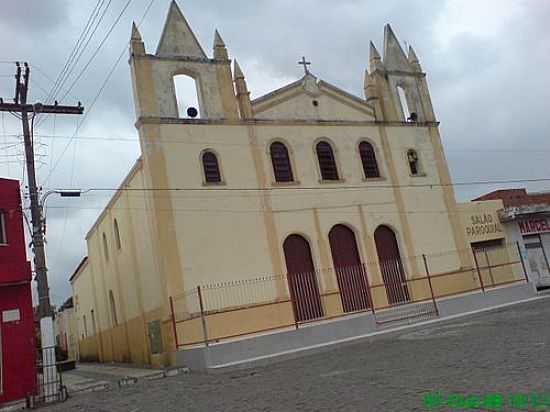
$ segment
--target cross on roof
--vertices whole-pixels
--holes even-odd
[[[305,56],[303,56],[301,61],[298,62],[299,65],[303,65],[304,66],[304,70],[306,75],[310,73],[308,67],[306,66],[311,65],[311,62],[306,61],[306,60]]]

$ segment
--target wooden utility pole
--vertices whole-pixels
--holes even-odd
[[[38,113],[65,114],[82,114],[84,110],[79,101],[78,106],[62,106],[57,104],[51,105],[45,105],[40,103],[30,104],[27,101],[28,90],[30,75],[30,68],[27,63],[23,64],[24,71],[22,76],[22,66],[16,62],[16,80],[15,97],[13,103],[6,103],[0,97],[0,112],[20,113],[24,138],[26,165],[28,180],[29,194],[31,205],[32,231],[32,243],[34,255],[34,262],[39,301],[39,319],[52,316],[47,275],[47,269],[45,256],[42,211],[42,206],[39,199],[39,190],[37,185],[34,160],[33,131],[29,124],[28,115],[32,112],[32,126],[34,122],[34,118]]]

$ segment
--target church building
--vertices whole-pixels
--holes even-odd
[[[431,273],[455,273],[468,269],[466,276],[445,279],[435,286],[442,295],[479,286],[455,197],[426,75],[412,46],[404,51],[390,25],[385,25],[382,55],[372,42],[365,46],[364,92],[355,96],[315,76],[303,58],[304,76],[259,98],[251,99],[246,79],[246,69],[231,58],[228,46],[216,30],[211,54],[202,47],[176,2],[172,2],[156,52],[147,51],[136,24],[131,30],[130,63],[141,155],[87,235],[88,256],[71,278],[76,315],[79,321],[80,358],[158,365],[172,364],[176,348],[196,332],[175,330],[172,313],[184,316],[227,308],[233,310],[215,320],[228,336],[238,336],[244,329],[271,330],[280,322],[298,323],[378,307],[387,307],[430,295],[431,283],[414,281],[427,274],[422,255],[438,256],[429,262]],[[189,76],[196,84],[198,107],[178,107],[174,77]],[[237,284],[257,288],[245,298],[229,288]],[[202,292],[229,291],[215,298],[194,293],[207,285],[219,285]],[[247,318],[240,318],[238,307],[248,307]],[[264,302],[279,303],[284,306],[253,305]]]

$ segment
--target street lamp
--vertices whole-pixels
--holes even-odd
[[[46,262],[44,248],[44,241],[46,230],[46,211],[45,207],[48,197],[55,193],[63,197],[80,197],[83,191],[75,191],[50,190],[43,195],[38,203],[39,208],[39,224],[33,226],[33,241],[36,237],[37,233],[40,245],[33,244],[36,257],[36,249],[38,246],[41,250],[40,254],[42,267],[41,276],[35,275],[35,281],[37,282],[39,305],[41,315],[40,322],[41,345],[43,365],[44,393],[47,399],[54,399],[56,394],[60,389],[57,385],[59,381],[57,375],[54,328],[53,327],[53,314],[50,303],[50,296],[48,284]]]

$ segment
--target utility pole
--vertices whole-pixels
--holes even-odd
[[[36,178],[34,160],[33,134],[29,123],[28,114],[32,113],[31,123],[34,124],[34,117],[39,113],[72,114],[82,114],[84,110],[80,103],[76,106],[59,106],[56,101],[54,105],[44,105],[40,103],[32,104],[27,103],[28,89],[30,77],[30,67],[24,62],[24,69],[23,78],[21,78],[22,70],[20,63],[16,63],[16,83],[14,103],[6,103],[0,98],[0,110],[15,113],[20,113],[24,138],[26,166],[31,207],[32,231],[32,242],[34,254],[35,278],[37,285],[39,301],[39,313],[40,319],[53,316],[50,301],[44,245],[44,239],[42,213],[39,197],[39,191]]]
[[[30,75],[30,68],[27,62],[23,64],[23,78],[21,64],[16,62],[16,83],[14,103],[6,103],[0,97],[0,112],[20,113],[24,139],[26,166],[31,207],[32,231],[32,244],[34,256],[35,280],[37,284],[41,338],[44,387],[45,396],[47,400],[54,400],[59,392],[55,354],[55,340],[53,328],[53,313],[50,301],[44,245],[44,223],[42,215],[42,206],[39,199],[39,190],[35,173],[33,137],[34,118],[39,113],[72,114],[82,114],[84,110],[80,103],[76,106],[60,106],[56,101],[54,105],[46,105],[39,103],[29,104],[27,100]],[[29,113],[32,113],[31,126],[29,126]]]

